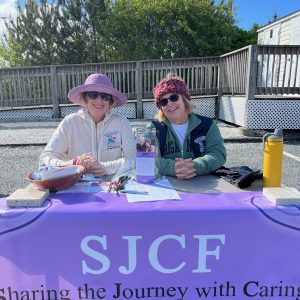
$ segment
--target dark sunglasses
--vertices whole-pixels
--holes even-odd
[[[86,94],[88,98],[89,98],[93,100],[97,99],[100,96],[101,99],[105,101],[110,101],[112,99],[112,95],[104,93],[98,92],[87,92]]]
[[[167,98],[162,98],[158,100],[158,105],[161,107],[163,107],[167,105],[168,104],[168,100],[170,100],[172,102],[177,102],[179,98],[179,95],[177,94],[173,94],[171,95]]]

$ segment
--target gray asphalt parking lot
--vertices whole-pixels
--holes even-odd
[[[1,184],[0,189],[0,197],[5,197],[17,189],[25,187],[30,183],[26,178],[27,174],[38,167],[38,159],[41,152],[57,126],[60,120],[55,121],[37,122],[4,122],[0,123],[0,180]],[[262,131],[252,132],[252,136],[245,136],[240,128],[221,122],[217,122],[225,142],[228,155],[226,166],[230,167],[244,165],[254,168],[262,169],[263,165],[263,146],[261,136],[266,132]],[[284,147],[283,172],[282,185],[300,188],[300,134],[298,130],[285,132],[287,136]],[[136,120],[131,124],[136,125]]]

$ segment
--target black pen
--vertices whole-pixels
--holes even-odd
[[[129,190],[121,190],[118,192],[122,193],[133,194],[148,195],[149,193],[146,191]]]
[[[111,182],[108,189],[108,193],[110,193],[112,189],[113,182]]]

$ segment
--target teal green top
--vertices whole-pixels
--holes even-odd
[[[162,175],[171,176],[175,176],[174,173],[175,158],[181,157],[186,159],[188,158],[192,158],[196,169],[196,176],[208,174],[222,166],[226,161],[226,149],[224,145],[224,142],[219,129],[214,119],[206,135],[204,146],[205,146],[204,155],[200,157],[195,157],[191,145],[195,141],[191,141],[191,131],[197,127],[202,122],[194,113],[190,113],[188,120],[188,126],[184,141],[183,148],[181,151],[181,147],[176,135],[168,119],[164,119],[163,121],[168,127],[166,139],[166,144],[167,150],[163,157],[160,158],[160,167]]]

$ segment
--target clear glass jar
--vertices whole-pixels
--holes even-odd
[[[146,183],[152,183],[156,180],[160,178],[159,158],[158,143],[155,127],[150,124],[145,124],[136,129],[136,157],[135,176],[137,182]]]

